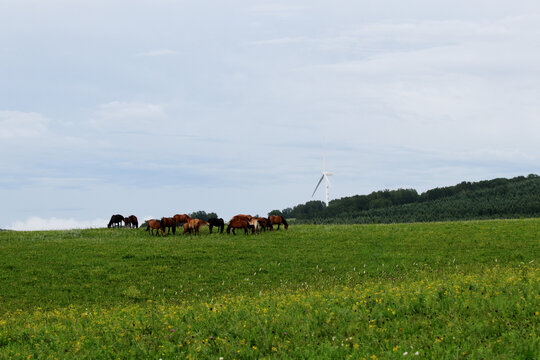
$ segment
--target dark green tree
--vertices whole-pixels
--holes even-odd
[[[199,210],[188,215],[192,218],[194,218],[206,221],[211,218],[216,218],[218,217],[216,213],[214,212],[206,213],[205,211]]]

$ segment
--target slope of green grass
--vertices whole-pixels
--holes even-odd
[[[151,237],[144,230],[103,229],[42,232],[0,232],[0,358],[119,358],[256,358],[276,356],[286,358],[402,358],[408,356],[439,358],[537,358],[539,350],[540,274],[536,265],[540,248],[540,219],[522,220],[387,225],[291,226],[288,230],[252,236],[232,236],[220,235]]]

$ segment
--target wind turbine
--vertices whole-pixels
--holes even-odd
[[[333,175],[333,173],[331,172],[326,171],[326,148],[324,148],[323,163],[323,168],[322,175],[319,181],[316,186],[312,196],[313,197],[323,179],[325,179],[325,203],[328,208],[329,202],[329,188],[330,184],[329,179],[328,177]]]

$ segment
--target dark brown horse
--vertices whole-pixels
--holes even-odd
[[[121,226],[123,221],[124,221],[124,217],[123,216],[119,214],[114,214],[116,215],[112,215],[110,220],[107,226],[108,228],[115,227],[119,227]]]
[[[272,232],[273,228],[268,218],[261,217],[257,217],[253,219],[256,219],[259,223],[260,229],[264,231],[266,231],[266,229],[268,229]]]
[[[138,228],[138,220],[136,216],[135,215],[131,215],[130,214],[129,219],[132,229],[134,226],[134,228]]]
[[[165,228],[163,223],[162,222],[162,221],[154,219],[148,220],[146,232],[147,231],[151,231],[152,236],[153,234],[154,229],[156,229],[156,235],[158,235],[160,229],[163,237],[164,235],[165,237]]]
[[[200,230],[201,225],[202,226],[209,225],[209,223],[205,221],[198,219],[190,219],[188,223],[184,223],[183,228],[184,226],[184,234],[187,233],[198,235]]]
[[[219,233],[223,233],[224,229],[224,220],[221,218],[211,218],[208,220],[209,226],[209,231],[211,235],[214,226],[218,228],[219,228]]]
[[[231,228],[234,235],[235,235],[235,229],[244,229],[245,234],[248,234],[248,229],[253,229],[253,226],[249,224],[250,223],[246,220],[231,220],[229,223],[226,231],[229,236],[230,234]]]
[[[163,225],[167,230],[167,234],[170,234],[172,228],[172,230],[173,236],[174,234],[175,236],[177,224],[174,218],[170,217],[164,217],[160,220],[163,224]]]
[[[287,230],[288,228],[288,224],[283,216],[277,215],[273,216],[269,216],[269,220],[271,224],[272,225],[273,225],[277,224],[278,226],[277,230],[279,230],[280,225],[283,224],[285,229]]]

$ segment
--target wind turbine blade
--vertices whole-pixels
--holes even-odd
[[[326,175],[322,175],[318,183],[317,184],[315,189],[312,195],[312,197],[313,197],[316,191],[321,183],[325,176]]]

